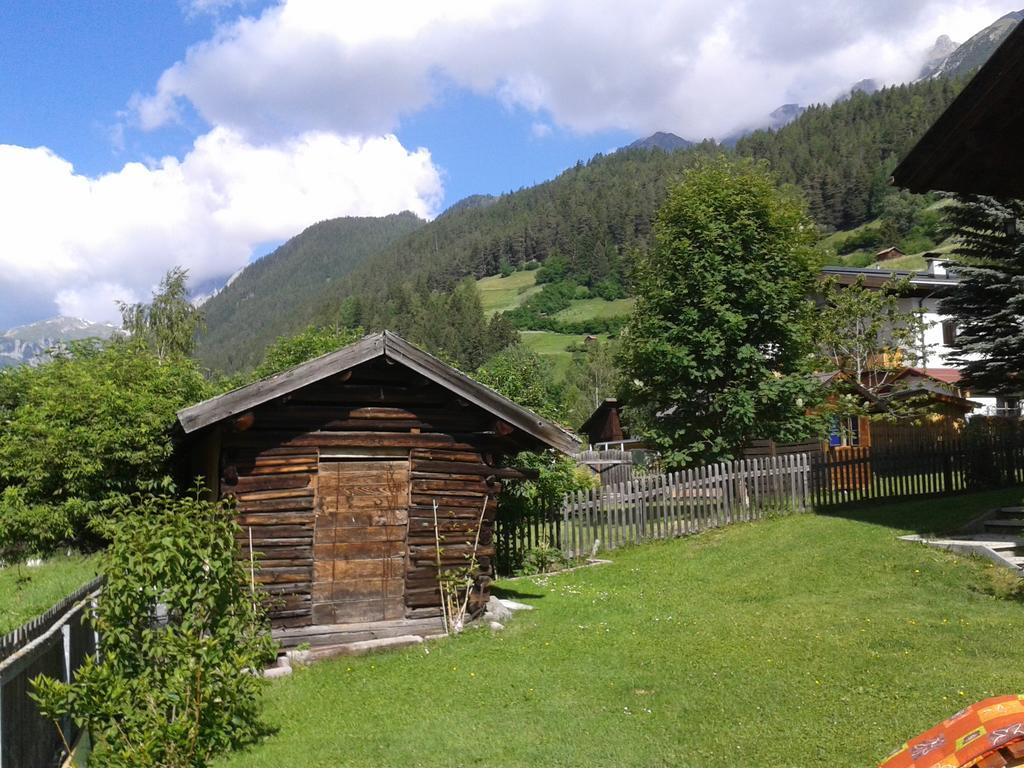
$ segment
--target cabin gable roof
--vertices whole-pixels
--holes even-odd
[[[391,332],[384,331],[369,335],[354,344],[314,359],[288,370],[181,410],[177,414],[179,423],[186,434],[190,434],[324,379],[378,358],[384,358],[400,364],[519,429],[542,443],[565,453],[573,453],[579,449],[579,443],[571,433],[512,401],[423,351]]]

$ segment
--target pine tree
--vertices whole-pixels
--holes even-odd
[[[945,213],[949,233],[960,239],[960,244],[954,252],[960,284],[956,292],[941,303],[940,311],[955,318],[958,333],[954,343],[954,362],[960,367],[969,388],[992,394],[1024,395],[1024,221],[1024,201],[1001,201],[990,197],[970,196],[961,198]]]

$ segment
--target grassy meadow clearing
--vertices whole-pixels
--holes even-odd
[[[5,634],[45,611],[64,597],[91,580],[97,573],[97,560],[95,556],[71,555],[49,558],[39,566],[12,566],[0,568],[0,634]]]
[[[535,607],[517,615],[500,634],[481,629],[402,652],[321,663],[268,685],[265,711],[278,732],[260,745],[220,764],[234,766],[644,766],[872,766],[907,739],[972,701],[996,694],[1024,691],[1024,667],[1019,662],[1024,606],[1008,594],[1006,575],[989,564],[897,540],[904,532],[945,530],[983,510],[1020,500],[1020,489],[935,500],[851,507],[836,515],[796,515],[613,552],[613,564],[559,575],[502,582],[498,591]]]

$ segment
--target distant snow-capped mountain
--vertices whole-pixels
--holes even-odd
[[[0,367],[8,367],[26,364],[35,364],[45,359],[49,350],[65,342],[90,338],[98,338],[107,339],[121,332],[119,327],[110,323],[94,323],[80,318],[60,316],[12,328],[0,334]]]
[[[971,73],[985,63],[992,54],[1024,18],[1024,9],[1006,14],[974,35],[961,45],[956,45],[946,36],[940,37],[931,51],[921,73],[921,78],[956,77]]]

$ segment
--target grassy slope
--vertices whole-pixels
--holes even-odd
[[[536,284],[536,271],[518,271],[507,277],[491,276],[477,281],[477,285],[485,311],[488,315],[513,309],[521,305],[532,295],[541,289]],[[521,335],[523,342],[535,352],[546,357],[552,362],[557,377],[562,378],[569,365],[572,356],[567,349],[570,345],[582,342],[587,335],[562,334],[545,331],[522,331]],[[558,319],[568,321],[581,321],[591,319],[601,319],[628,315],[632,309],[634,298],[609,301],[598,298],[574,300],[571,306],[555,315]],[[602,339],[608,338],[601,334]]]
[[[956,247],[956,243],[951,239],[946,239],[931,249],[917,253],[908,254],[901,258],[882,262],[872,262],[867,266],[895,270],[922,271],[926,269],[927,264],[924,258],[924,252],[934,252],[948,254]],[[880,225],[880,219],[875,219],[849,230],[836,231],[825,237],[820,241],[820,245],[833,251],[849,236]],[[851,263],[863,257],[875,255],[879,248],[857,250],[847,254],[835,256],[836,265],[842,265]],[[931,204],[928,210],[937,210],[952,204],[952,200],[942,199]]]
[[[536,271],[518,271],[506,277],[498,275],[483,278],[477,281],[477,286],[485,312],[489,315],[513,309],[523,304],[527,298],[540,290],[536,283]]]
[[[524,344],[530,349],[539,355],[546,357],[553,365],[555,377],[560,380],[565,374],[571,362],[572,353],[567,350],[569,346],[584,342],[586,335],[563,334],[545,331],[521,331],[520,336]],[[604,341],[609,338],[607,334],[601,334],[597,337]]]
[[[36,567],[14,567],[0,568],[0,635],[10,631],[46,610],[65,596],[90,580],[96,573],[96,557],[73,556],[53,558]]]
[[[281,730],[260,747],[227,761],[236,766],[636,766],[845,766],[877,764],[892,748],[973,700],[1024,689],[1017,639],[1024,628],[1024,606],[985,593],[991,566],[895,539],[902,529],[943,528],[994,505],[1020,499],[1020,491],[849,510],[846,518],[805,515],[769,521],[614,553],[614,564],[559,576],[503,583],[506,593],[535,605],[536,611],[518,615],[503,634],[479,631],[405,652],[323,663],[269,686],[267,715]]]
[[[571,306],[555,314],[556,319],[566,321],[581,321],[595,319],[608,319],[617,317],[628,316],[631,312],[636,299],[629,298],[610,301],[599,298],[592,298],[573,301]]]

